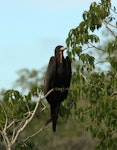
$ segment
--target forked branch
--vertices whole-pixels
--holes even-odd
[[[48,91],[46,95],[41,98],[42,94],[42,92],[39,92],[38,94],[38,98],[35,106],[33,111],[29,111],[31,110],[29,108],[27,113],[30,114],[28,117],[26,117],[19,121],[18,125],[19,126],[15,127],[12,126],[14,126],[17,121],[18,120],[12,119],[14,120],[9,123],[8,124],[9,117],[8,119],[7,112],[5,110],[4,105],[3,107],[2,103],[0,103],[3,110],[5,117],[5,121],[6,119],[4,127],[2,128],[0,132],[3,137],[4,141],[4,143],[6,147],[7,150],[11,150],[11,147],[14,145],[20,134],[26,127],[31,121],[33,118],[37,110],[40,103],[40,100],[43,106],[43,108],[39,111],[41,112],[46,109],[46,107],[42,101],[52,92],[54,91],[58,91],[63,92],[67,90],[67,91],[71,89],[68,88],[55,88],[51,89],[50,91]],[[45,128],[41,128],[33,134],[28,137],[24,140],[24,142],[31,138],[35,136],[43,130],[44,130],[49,127],[43,127]],[[13,127],[13,128],[13,132],[12,136],[9,136],[7,133],[9,128],[10,128],[12,127]]]

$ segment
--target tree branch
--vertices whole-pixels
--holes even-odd
[[[101,63],[108,63],[106,62],[110,63],[109,62],[105,60],[103,61],[99,61],[94,64],[95,65],[97,65]]]
[[[0,104],[3,110],[5,117],[6,121],[5,119],[5,125],[3,131],[4,132],[6,132],[8,120],[7,114],[4,107],[2,103],[0,101]]]
[[[90,48],[94,48],[101,51],[106,52],[104,49],[99,48],[88,42],[89,45],[92,45],[88,47]]]
[[[8,130],[15,122],[15,120],[13,120],[7,127]]]
[[[30,139],[31,138],[35,136],[42,131],[50,127],[51,126],[46,126],[48,127],[41,128],[38,130],[33,134],[29,136],[23,141],[24,143]]]
[[[40,92],[39,95],[38,100],[32,114],[30,118],[26,120],[24,124],[17,132],[13,140],[12,141],[12,146],[14,144],[17,139],[19,135],[24,129],[27,125],[33,118],[35,114],[41,99],[41,96],[42,92]]]
[[[7,149],[10,149],[11,145],[11,144],[6,132],[7,128],[8,120],[7,114],[3,105],[1,101],[0,104],[3,110],[5,117],[5,124],[3,130],[1,132],[2,136],[4,140],[5,145]]]
[[[49,91],[47,93],[43,98],[41,98],[42,92],[39,93],[39,96],[35,107],[29,119],[26,119],[26,120],[23,126],[18,130],[16,134],[12,140],[12,146],[14,144],[17,139],[19,135],[24,129],[30,121],[31,121],[35,114],[40,102],[41,101],[47,97],[51,92],[55,91],[59,91],[63,92],[67,90],[71,90],[68,88],[54,88]],[[45,129],[46,128],[42,128],[33,135],[31,136],[35,136],[34,135],[39,133],[41,131]],[[43,107],[44,106],[40,112],[44,110],[46,107],[42,102]]]
[[[112,35],[116,38],[116,36],[113,31],[109,28],[106,21],[104,19],[103,22],[105,26],[108,30],[109,31],[110,31]]]
[[[114,9],[110,8],[116,15],[117,13]]]
[[[3,129],[0,131],[2,136],[3,136],[4,144],[5,142],[6,149],[11,150],[12,145],[13,146],[17,139],[19,135],[26,127],[31,121],[33,118],[37,110],[40,103],[40,101],[43,107],[40,111],[41,112],[46,109],[46,107],[43,102],[42,100],[44,100],[50,93],[54,91],[58,91],[63,92],[67,90],[67,91],[71,89],[68,88],[55,88],[51,89],[50,91],[48,91],[46,95],[41,98],[42,92],[38,92],[38,98],[35,106],[33,111],[30,111],[30,109],[28,105],[25,107],[27,107],[27,111],[29,111],[25,114],[23,115],[26,115],[23,119],[18,121],[19,120],[13,119],[8,125],[8,119],[7,112],[6,112],[4,107],[1,102],[0,104],[3,110],[5,117],[6,121],[5,119],[5,124]],[[24,141],[28,141],[27,140],[41,132],[41,131],[46,129],[47,128],[49,127],[43,127],[45,128],[41,128],[33,134],[25,139]],[[9,137],[8,133],[7,135],[7,130],[12,127],[13,125],[13,131],[12,136]],[[18,127],[15,127],[15,123],[16,123],[19,122],[17,126]]]

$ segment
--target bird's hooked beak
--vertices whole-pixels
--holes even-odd
[[[63,51],[67,49],[67,47],[61,47],[60,50],[59,54],[60,56],[60,63],[62,63],[63,57]]]
[[[61,46],[60,51],[63,51],[67,49],[67,47],[62,47]]]

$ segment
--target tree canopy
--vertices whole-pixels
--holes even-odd
[[[60,111],[60,116],[66,120],[71,116],[77,121],[80,120],[86,123],[84,128],[89,132],[90,132],[93,138],[97,138],[99,141],[98,145],[94,148],[101,150],[103,149],[108,150],[112,150],[117,149],[117,18],[117,11],[115,6],[112,6],[111,0],[101,0],[100,3],[93,2],[90,6],[89,10],[84,12],[82,16],[83,20],[76,28],[71,29],[66,40],[66,43],[69,48],[68,54],[72,61],[73,65],[73,70],[71,86],[67,100],[62,104]],[[39,133],[46,128],[45,127],[41,127],[35,132],[30,136],[23,140],[19,140],[19,136],[21,133],[32,120],[36,114],[37,111],[40,115],[43,111],[46,111],[46,104],[43,100],[44,98],[42,93],[43,89],[42,83],[41,81],[43,78],[38,77],[38,71],[23,70],[22,74],[20,74],[20,78],[16,82],[24,89],[28,89],[29,93],[26,95],[24,95],[18,91],[13,89],[5,91],[1,96],[0,107],[0,137],[1,143],[4,143],[6,149],[10,150],[12,147],[16,149],[33,149],[34,143],[27,141]],[[102,28],[106,30],[107,35],[111,35],[111,40],[106,37],[102,36],[101,39],[98,35],[98,33]],[[105,64],[105,63],[109,63],[109,67],[104,71]],[[100,70],[98,69],[97,64],[104,67]],[[83,105],[78,105],[82,102],[83,100]],[[105,43],[100,41],[104,39]],[[27,81],[25,77],[29,77]],[[37,83],[39,79],[40,83]],[[36,99],[36,101],[32,100]]]

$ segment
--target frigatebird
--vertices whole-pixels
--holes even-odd
[[[64,59],[63,52],[68,48],[66,48],[62,46],[57,46],[55,49],[55,56],[52,56],[50,59],[47,69],[44,81],[44,95],[46,95],[51,89],[58,88],[68,88],[70,87],[71,73],[72,73],[71,68],[71,62],[68,56],[65,58]],[[63,100],[67,98],[68,92],[68,90],[65,90],[62,92],[58,90],[55,90],[49,94],[46,98],[47,100],[50,105],[51,114],[51,118],[47,121],[48,124],[51,120],[52,122],[52,126],[54,133],[56,130],[56,125],[58,116],[59,108],[60,105]]]

